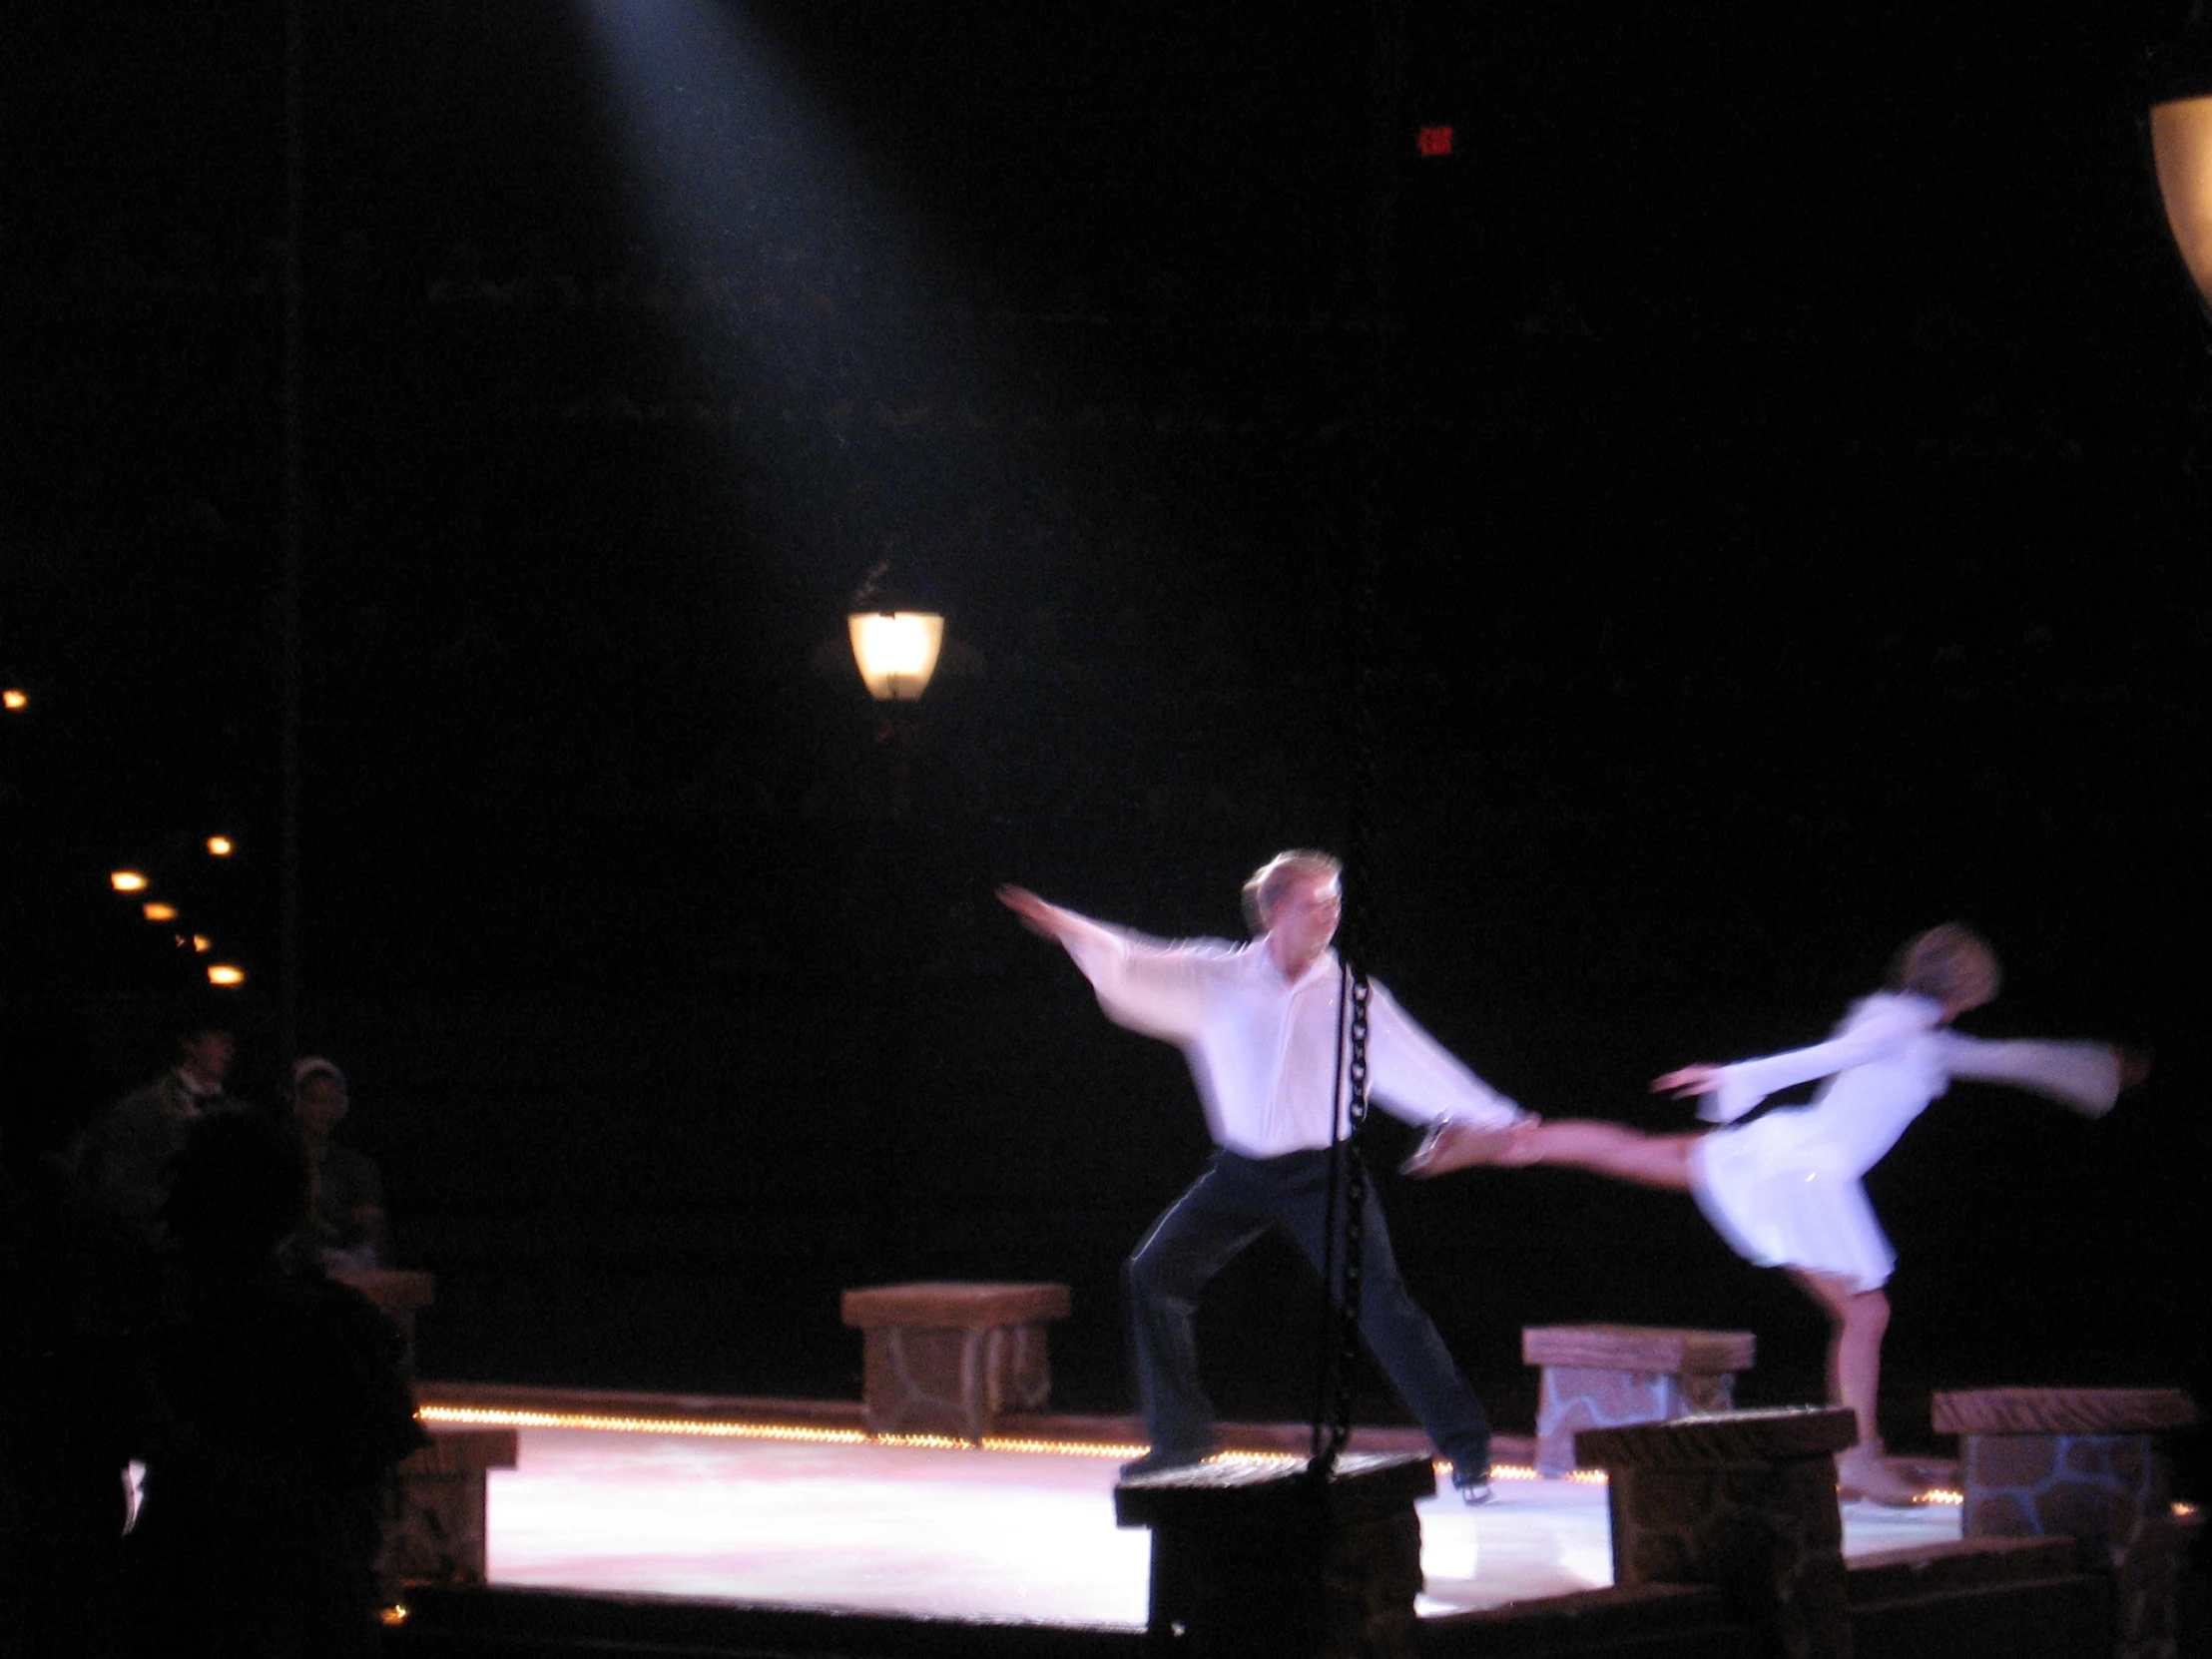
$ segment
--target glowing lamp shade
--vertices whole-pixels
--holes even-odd
[[[867,613],[856,612],[847,617],[853,655],[870,696],[878,701],[916,701],[921,697],[934,671],[942,641],[943,617],[927,612]]]
[[[2212,309],[2212,0],[2194,0],[2176,38],[2148,59],[2147,95],[2150,156],[2172,241],[2201,299]]]
[[[146,901],[141,908],[145,919],[151,922],[170,922],[176,920],[179,913],[175,905],[159,901]]]
[[[0,705],[11,711],[20,711],[28,707],[30,700],[28,694],[20,688],[10,687],[0,692]]]
[[[2200,294],[2212,305],[2212,94],[2156,103],[2149,114],[2152,153],[2165,215],[2179,253]]]
[[[207,852],[216,857],[230,856],[235,849],[235,844],[228,836],[215,835],[208,838],[205,844]]]
[[[110,879],[113,890],[120,892],[138,892],[146,890],[149,885],[149,879],[144,873],[130,869],[117,869],[111,873]]]
[[[207,969],[207,977],[210,983],[220,986],[236,986],[244,984],[247,978],[245,970],[233,964],[223,963],[213,963]]]

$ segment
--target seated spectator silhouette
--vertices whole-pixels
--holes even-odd
[[[150,1370],[160,1411],[147,1439],[144,1507],[126,1551],[126,1605],[133,1653],[264,1659],[348,1659],[377,1649],[375,1560],[382,1489],[394,1464],[423,1440],[400,1369],[396,1330],[358,1292],[283,1265],[282,1247],[304,1222],[309,1180],[306,1156],[295,1133],[250,1113],[207,1117],[193,1126],[175,1163],[166,1216],[178,1273],[178,1318],[151,1342]]]
[[[77,1168],[99,1204],[158,1243],[169,1169],[194,1123],[204,1117],[243,1110],[243,1103],[224,1092],[239,1046],[233,1028],[218,1014],[209,1014],[187,1022],[178,1034],[176,1065],[146,1085],[121,1099],[95,1120],[78,1144]]]
[[[330,1060],[304,1056],[293,1065],[293,1117],[311,1170],[308,1242],[324,1269],[375,1269],[389,1264],[380,1174],[375,1163],[359,1151],[333,1139],[333,1133],[349,1112],[349,1089],[343,1072]]]

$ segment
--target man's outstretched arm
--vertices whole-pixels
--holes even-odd
[[[1372,1002],[1374,1099],[1393,1115],[1418,1124],[1446,1118],[1481,1129],[1506,1128],[1531,1116],[1514,1102],[1489,1086],[1406,1014],[1389,993],[1378,985]]]
[[[1062,945],[1093,986],[1103,1011],[1118,1024],[1167,1040],[1183,1041],[1193,1034],[1203,995],[1196,964],[1204,952],[1187,945],[1172,945],[1099,922],[1043,899],[1028,889],[1009,884],[998,887],[996,896],[1031,930]]]

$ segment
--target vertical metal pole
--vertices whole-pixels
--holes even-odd
[[[1370,229],[1369,317],[1374,355],[1363,434],[1363,503],[1359,567],[1352,583],[1352,662],[1350,667],[1354,773],[1345,852],[1348,866],[1346,930],[1350,954],[1361,961],[1371,958],[1372,895],[1367,876],[1372,846],[1378,766],[1379,597],[1382,579],[1387,505],[1399,398],[1395,269],[1400,190],[1406,14],[1404,0],[1373,0],[1374,199]]]
[[[300,994],[300,951],[301,584],[305,532],[303,311],[305,18],[303,0],[285,0],[282,321],[281,356],[282,484],[280,552],[279,755],[279,895],[276,1030],[278,1065],[287,1067],[297,1047]]]
[[[1374,199],[1371,218],[1368,322],[1374,356],[1363,429],[1362,514],[1358,564],[1351,577],[1353,621],[1347,694],[1353,751],[1345,845],[1344,1005],[1340,1012],[1340,1082],[1349,1088],[1349,1130],[1340,1142],[1333,1134],[1328,1225],[1333,1231],[1325,1257],[1324,1349],[1310,1472],[1326,1480],[1351,1432],[1364,1261],[1363,1227],[1367,1180],[1354,1140],[1367,1115],[1368,979],[1354,963],[1365,960],[1371,947],[1372,903],[1368,878],[1378,781],[1377,673],[1387,470],[1393,448],[1387,440],[1396,416],[1396,345],[1393,301],[1403,94],[1405,0],[1371,0]]]

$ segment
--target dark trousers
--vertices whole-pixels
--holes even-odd
[[[1134,1357],[1142,1406],[1154,1448],[1194,1451],[1210,1444],[1213,1410],[1201,1384],[1194,1330],[1196,1304],[1208,1283],[1272,1226],[1284,1230],[1320,1274],[1325,1256],[1330,1153],[1326,1149],[1255,1160],[1222,1149],[1188,1191],[1163,1215],[1126,1264]],[[1366,1196],[1360,1331],[1371,1353],[1436,1447],[1460,1470],[1486,1470],[1490,1431],[1482,1407],[1425,1314],[1413,1303],[1400,1277],[1380,1203],[1371,1187]]]

